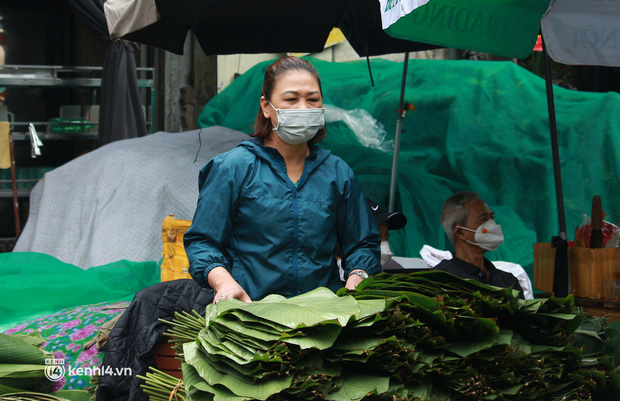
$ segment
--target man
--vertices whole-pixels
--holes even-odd
[[[517,278],[512,274],[499,270],[484,256],[486,252],[495,250],[503,241],[504,237],[500,226],[495,223],[493,211],[480,199],[478,194],[470,191],[461,191],[448,198],[443,205],[440,220],[449,239],[454,246],[455,250],[453,259],[443,259],[435,268],[436,269],[448,272],[465,279],[473,279],[479,282],[499,287],[511,287],[519,292],[519,296],[523,298],[523,291]]]
[[[365,198],[371,210],[376,223],[378,227],[381,238],[381,259],[382,271],[391,271],[405,269],[399,263],[391,259],[393,255],[391,251],[388,239],[389,235],[389,230],[397,230],[403,228],[407,223],[406,217],[400,212],[387,213],[381,210],[379,206],[373,201],[367,198]]]

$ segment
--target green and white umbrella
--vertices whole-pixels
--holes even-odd
[[[541,19],[551,0],[471,0],[467,1],[447,0],[380,0],[383,28],[391,37],[455,48],[473,50],[513,58],[524,58],[531,54],[539,32]]]
[[[448,47],[478,51],[513,58],[525,58],[531,54],[538,34],[541,30],[551,59],[564,64],[579,65],[620,66],[620,31],[617,27],[620,14],[620,3],[616,1],[551,0],[471,0],[466,2],[457,0],[380,0],[382,17],[382,28],[392,37]]]

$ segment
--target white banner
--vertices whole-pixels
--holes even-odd
[[[384,30],[397,21],[402,17],[406,15],[415,9],[426,4],[430,0],[379,0],[381,9],[382,27]]]
[[[110,37],[114,39],[122,37],[125,35],[138,30],[154,23],[160,19],[155,0],[107,0],[104,4],[104,11]]]
[[[614,0],[554,0],[542,20],[541,28],[547,51],[550,57],[557,62],[570,65],[594,65],[620,67],[620,1]]]

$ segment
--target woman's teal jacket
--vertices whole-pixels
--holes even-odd
[[[234,149],[215,157],[199,173],[200,192],[196,211],[191,226],[184,236],[185,247],[190,263],[190,274],[200,284],[208,287],[207,274],[217,266],[225,267],[253,300],[258,300],[269,294],[275,293],[288,297],[297,295],[319,287],[326,287],[335,291],[342,287],[336,262],[337,249],[342,256],[345,278],[352,269],[362,269],[372,275],[380,272],[380,239],[378,230],[353,171],[343,160],[327,151],[311,145],[300,180],[296,185],[288,178],[284,159],[275,148],[265,147],[259,139],[244,141]]]

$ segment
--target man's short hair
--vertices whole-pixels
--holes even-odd
[[[455,241],[454,229],[457,225],[464,226],[469,216],[469,211],[462,205],[480,199],[477,193],[470,191],[460,191],[449,197],[443,204],[440,219],[442,225],[450,242],[454,245]]]

